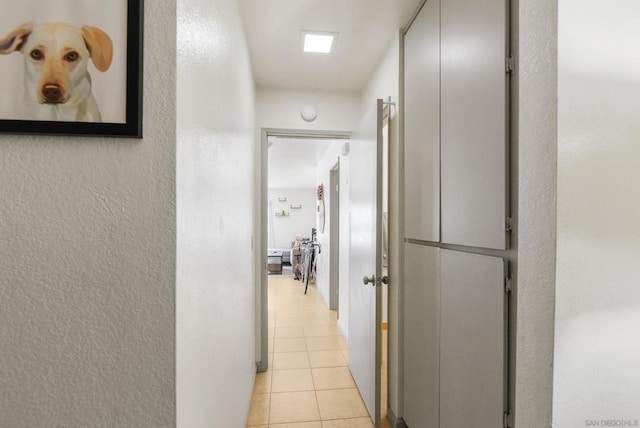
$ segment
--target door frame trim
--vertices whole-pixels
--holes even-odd
[[[258,205],[254,211],[254,223],[256,227],[256,242],[254,246],[255,272],[255,285],[256,353],[256,360],[257,372],[265,372],[268,368],[268,279],[266,270],[268,242],[268,227],[267,223],[268,209],[268,136],[276,136],[294,138],[334,139],[350,139],[351,132],[336,131],[310,130],[279,128],[260,128],[260,141],[257,151],[258,158],[256,176],[257,203]]]

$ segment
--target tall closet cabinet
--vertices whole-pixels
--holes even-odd
[[[404,301],[404,420],[410,428],[493,428],[501,426],[508,411],[508,359],[509,281],[511,218],[509,199],[509,83],[510,61],[508,0],[427,0],[404,34],[404,84],[403,93],[405,170]]]

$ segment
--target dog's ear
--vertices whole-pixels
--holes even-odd
[[[0,40],[0,54],[8,54],[17,51],[21,50],[22,47],[27,38],[32,31],[34,24],[31,22],[20,25]]]
[[[102,72],[107,71],[111,64],[113,55],[113,46],[111,38],[107,34],[97,27],[83,26],[82,29],[83,38],[91,55],[92,60],[97,69]]]

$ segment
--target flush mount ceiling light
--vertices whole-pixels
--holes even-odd
[[[337,33],[321,32],[315,32],[303,31],[303,48],[304,52],[317,53],[330,53],[333,47],[334,43]]]
[[[312,122],[316,119],[317,115],[317,109],[312,105],[304,105],[301,110],[301,117],[307,122]]]

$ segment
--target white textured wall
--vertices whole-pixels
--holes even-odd
[[[340,205],[339,234],[340,232],[339,255],[339,311],[337,324],[344,336],[348,339],[349,325],[349,279],[350,272],[349,268],[350,248],[350,216],[344,214],[349,212],[350,196],[349,178],[350,170],[350,160],[349,156],[342,156],[340,160],[340,189],[339,193]]]
[[[268,194],[268,198],[272,206],[271,217],[272,226],[269,232],[269,247],[281,248],[291,248],[291,242],[294,241],[296,236],[311,237],[311,229],[316,227],[316,219],[317,215],[316,206],[316,187],[303,189],[281,188],[270,188]],[[274,214],[282,212],[283,209],[290,216],[280,217]],[[292,206],[301,206],[301,209],[291,209]],[[278,198],[286,198],[286,202],[280,202]]]
[[[515,95],[512,135],[517,139],[513,174],[518,177],[516,195],[512,209],[517,212],[517,257],[516,290],[511,298],[516,304],[517,316],[515,354],[515,403],[511,402],[511,409],[515,414],[514,425],[519,428],[539,428],[551,426],[554,311],[556,225],[557,91],[557,2],[553,0],[521,0],[515,4],[514,16],[516,71],[513,75]]]
[[[631,420],[640,425],[640,226],[640,119],[640,56],[637,49],[640,39],[640,4],[633,0],[620,0],[608,5],[596,0],[563,0],[559,5],[559,106],[558,169],[558,243],[553,421],[556,428],[583,426],[590,420]]]
[[[322,92],[316,91],[277,90],[267,89],[258,89],[257,94],[257,123],[259,128],[271,128],[330,131],[352,131],[359,118],[359,99],[357,94]],[[316,120],[312,122],[305,122],[300,115],[301,107],[307,104],[315,105],[318,114]]]
[[[400,106],[398,97],[400,84],[399,79],[399,36],[391,44],[385,54],[367,82],[361,98],[361,112],[363,116],[367,110],[375,107],[375,100],[379,98],[386,100],[391,96],[391,101],[397,104],[390,109],[391,116],[389,126],[389,160],[390,164],[389,175],[389,250],[390,254],[389,267],[388,305],[389,341],[389,405],[395,416],[400,417],[401,413],[399,373],[401,374],[399,352],[399,303],[401,299],[399,292],[399,285],[402,280],[400,276],[402,271],[401,264],[401,229],[399,209],[401,190],[399,180],[401,175],[402,167],[399,163],[403,156],[400,151],[398,114]]]
[[[178,6],[177,189],[177,414],[178,426],[186,428],[213,427],[241,428],[246,422],[255,371],[255,294],[252,251],[254,184],[254,91],[247,49],[237,2],[233,0],[179,0]]]
[[[170,427],[175,425],[175,327],[174,323],[175,231],[175,3],[164,1],[145,4],[144,136],[142,140],[96,138],[0,136],[0,303],[0,427]]]

